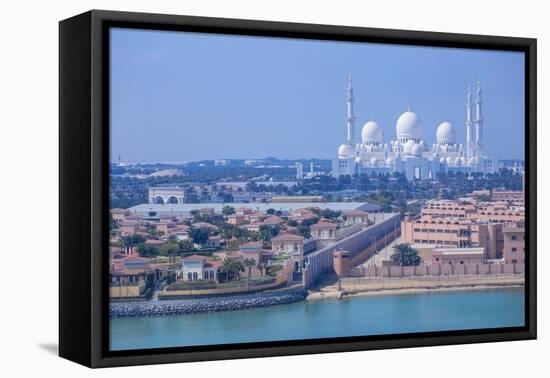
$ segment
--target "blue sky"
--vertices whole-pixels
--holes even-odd
[[[347,77],[352,73],[355,92],[356,140],[360,139],[361,126],[371,118],[381,125],[386,143],[395,138],[395,122],[408,105],[420,116],[424,130],[424,140],[434,144],[436,126],[446,119],[454,125],[460,142],[465,142],[465,110],[467,85],[471,84],[474,94],[476,81],[481,80],[483,92],[484,134],[486,149],[491,156],[502,158],[524,158],[524,53],[442,48],[220,35],[145,30],[113,29],[111,33],[111,155],[114,162],[120,154],[123,161],[186,161],[227,158],[257,158],[271,156],[282,158],[333,158],[346,137],[346,95]]]

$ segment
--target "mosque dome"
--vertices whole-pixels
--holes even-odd
[[[363,127],[361,131],[361,135],[363,143],[380,143],[382,140],[382,132],[380,127],[377,122],[372,121],[368,121]]]
[[[461,159],[458,157],[457,156],[454,160],[454,164],[457,166],[460,166],[461,164]]]
[[[406,155],[410,155],[412,149],[416,144],[413,140],[409,139],[403,146],[403,151]]]
[[[353,158],[355,155],[355,151],[352,145],[348,144],[343,144],[339,147],[338,152],[338,157],[341,159]]]
[[[355,159],[355,163],[358,164],[362,163],[361,162],[361,158],[360,157],[356,157]]]
[[[438,126],[436,133],[436,139],[438,144],[454,144],[455,142],[456,136],[456,132],[453,125],[449,122],[445,121]]]
[[[441,157],[439,161],[440,161],[440,164],[444,164],[448,161],[447,160],[445,157]]]
[[[377,159],[374,157],[373,157],[370,162],[371,166],[376,166],[377,164]]]
[[[422,152],[421,146],[418,144],[414,144],[411,149],[411,154],[416,156],[420,156]]]
[[[453,162],[453,161],[452,157],[448,156],[446,160],[447,160],[447,164],[452,164]]]
[[[396,133],[398,139],[407,138],[422,139],[423,134],[423,130],[421,125],[420,120],[416,113],[409,111],[407,111],[398,118],[396,125]]]
[[[386,165],[388,166],[392,166],[394,165],[394,161],[395,161],[393,157],[388,157],[386,160]]]

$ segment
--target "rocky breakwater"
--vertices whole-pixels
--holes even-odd
[[[132,317],[155,316],[176,315],[198,313],[228,311],[264,307],[283,304],[288,304],[304,300],[309,293],[303,289],[291,289],[272,292],[265,292],[261,294],[247,295],[233,297],[215,298],[196,300],[182,300],[146,302],[123,302],[110,304],[109,312],[111,317]]]

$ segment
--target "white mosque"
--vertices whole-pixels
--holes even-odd
[[[355,125],[353,88],[351,76],[348,84],[347,107],[347,141],[338,148],[338,157],[333,160],[332,174],[336,177],[343,175],[349,175],[374,172],[379,173],[403,172],[409,180],[416,179],[429,179],[434,178],[437,172],[457,171],[468,172],[493,172],[496,168],[496,162],[483,153],[483,127],[481,89],[479,80],[477,84],[477,91],[475,115],[476,119],[472,120],[472,98],[470,86],[468,87],[466,111],[466,144],[457,143],[455,127],[446,120],[439,125],[436,132],[436,143],[430,146],[424,139],[422,124],[418,115],[409,109],[400,116],[396,123],[396,138],[388,143],[384,142],[381,127],[373,120],[369,120],[363,127],[361,131],[361,143],[355,143],[354,132]],[[472,130],[475,126],[475,136]]]

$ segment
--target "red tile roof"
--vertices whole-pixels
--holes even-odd
[[[196,255],[189,255],[191,256],[184,257],[183,260],[187,261],[200,260],[207,260],[207,258],[206,256]]]
[[[279,224],[283,222],[282,218],[274,215],[267,218],[262,222],[265,224]]]
[[[335,228],[338,226],[334,223],[330,222],[326,222],[322,221],[324,222],[319,222],[310,226],[311,229],[326,229]]]
[[[289,233],[284,233],[286,234],[280,234],[273,238],[272,237],[272,241],[295,240],[304,240],[304,238],[302,235],[298,235]]]

